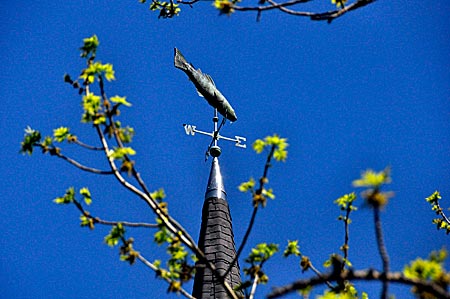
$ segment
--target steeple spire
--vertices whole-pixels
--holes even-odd
[[[206,257],[216,268],[221,275],[225,274],[231,265],[236,256],[235,246],[232,225],[232,221],[222,177],[218,157],[220,150],[217,156],[212,152],[213,159],[202,212],[202,221],[198,246],[204,252]],[[228,299],[229,297],[219,278],[203,263],[200,260],[196,265],[196,272],[192,296],[198,299]],[[239,268],[237,261],[226,276],[225,279],[230,285],[233,288],[241,283]]]
[[[215,109],[213,119],[214,127],[214,131],[210,133],[196,129],[196,126],[184,124],[186,134],[191,135],[200,134],[210,136],[212,140],[206,153],[206,160],[211,155],[213,158],[202,211],[202,220],[198,245],[199,249],[204,253],[207,260],[215,266],[217,273],[208,268],[203,260],[199,260],[196,264],[196,271],[192,295],[197,299],[228,299],[229,296],[223,284],[224,279],[232,288],[240,285],[241,281],[238,261],[233,263],[237,256],[235,247],[231,216],[228,204],[218,158],[221,154],[221,150],[217,143],[221,139],[234,142],[236,147],[246,148],[246,137],[235,136],[235,138],[231,138],[220,135],[219,131],[225,123],[226,119],[218,126],[219,119],[217,109]]]

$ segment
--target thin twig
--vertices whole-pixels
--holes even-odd
[[[228,273],[229,273],[236,263],[240,256],[247,242],[249,236],[254,224],[258,209],[259,205],[255,205],[253,210],[251,218],[245,234],[241,243],[239,247],[235,257],[222,277],[225,278]],[[261,194],[265,184],[268,173],[268,171],[271,166],[271,160],[273,156],[276,147],[272,146],[268,156],[267,157],[264,169],[262,178],[260,180],[260,185],[258,189],[254,192],[253,196],[256,194]]]
[[[234,5],[233,8],[234,9],[238,11],[257,11],[261,12],[263,11],[275,9],[279,9],[282,7],[286,7],[295,5],[300,3],[304,3],[312,1],[313,0],[293,0],[282,3],[268,2],[272,5],[264,5],[249,7],[251,6],[240,6]]]
[[[326,20],[329,24],[330,23],[335,19],[339,17],[340,17],[346,13],[359,8],[363,7],[376,1],[377,0],[359,0],[339,10],[336,10],[323,13],[318,13],[314,14],[311,16],[311,20],[320,21]]]
[[[382,261],[383,271],[386,275],[389,271],[389,258],[384,241],[381,220],[379,213],[380,215],[380,209],[377,205],[374,208],[374,220],[376,237],[379,253],[381,257]],[[383,279],[382,295],[381,296],[382,299],[386,299],[388,294],[388,281]]]
[[[225,277],[231,270],[234,266],[238,260],[246,244],[251,231],[255,220],[258,209],[257,205],[253,210],[251,218],[245,234],[241,243],[237,251],[236,255],[226,271],[222,276]]]
[[[80,163],[73,159],[61,154],[60,150],[51,150],[51,155],[54,155],[68,162],[74,166],[84,171],[85,171],[97,174],[106,175],[112,175],[114,171],[109,171],[101,170],[94,168],[86,166]],[[42,146],[43,145],[39,144],[38,145],[42,147]]]
[[[435,283],[413,278],[407,278],[400,272],[383,273],[372,269],[355,271],[347,270],[342,272],[337,275],[334,272],[326,274],[321,277],[314,277],[302,280],[298,280],[290,284],[274,289],[271,293],[267,295],[267,298],[278,298],[299,290],[324,284],[327,281],[341,281],[345,280],[354,281],[378,281],[385,280],[394,283],[398,283],[417,287],[441,299],[450,299],[450,292],[446,291],[443,287]]]
[[[113,226],[118,225],[119,223],[123,225],[124,226],[132,227],[157,228],[159,224],[143,223],[136,222],[120,221],[110,221],[102,219],[101,218],[92,216],[89,212],[86,211],[79,201],[75,200],[73,202],[79,211],[86,217],[91,219],[96,223],[104,225]]]
[[[312,0],[293,0],[281,3],[276,2],[272,0],[266,0],[271,5],[265,5],[249,7],[243,7],[234,5],[233,9],[237,11],[258,11],[259,13],[266,10],[278,9],[283,12],[291,15],[311,18],[311,20],[320,21],[327,21],[330,23],[332,20],[337,18],[348,12],[367,5],[377,0],[358,0],[351,4],[340,9],[326,12],[319,13],[307,11],[298,11],[286,8],[286,7],[294,5],[311,1]]]
[[[256,292],[256,288],[259,280],[259,277],[257,273],[256,272],[255,276],[252,286],[251,291],[249,297],[249,299],[253,299]]]
[[[344,254],[344,260],[341,267],[341,271],[343,271],[347,262],[348,262],[349,236],[349,217],[351,210],[351,203],[348,203],[347,206],[346,213],[344,221],[344,227],[345,231],[344,244],[342,247],[342,250]]]
[[[200,1],[201,0],[186,1],[181,0],[177,0],[177,3],[181,4],[185,4],[191,6],[192,8],[192,5]]]
[[[77,139],[73,139],[75,140],[71,140],[70,142],[74,143],[84,148],[91,150],[98,151],[102,151],[103,149],[102,147],[98,147],[92,146],[82,142]]]
[[[309,267],[314,273],[316,273],[317,276],[322,278],[323,276],[323,275],[318,269],[313,266],[312,262],[310,262]],[[332,289],[334,287],[329,281],[325,281],[325,282],[330,289]]]

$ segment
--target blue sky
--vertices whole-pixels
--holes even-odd
[[[449,244],[447,235],[436,230],[430,221],[434,216],[424,199],[437,189],[447,201],[450,197],[450,101],[450,28],[448,20],[449,1],[437,0],[431,5],[423,1],[381,1],[338,19],[330,25],[284,15],[275,11],[264,13],[258,24],[254,13],[237,13],[231,17],[219,16],[210,3],[200,2],[192,8],[184,7],[180,17],[164,21],[136,1],[1,1],[0,6],[0,63],[1,129],[3,133],[1,186],[3,195],[0,222],[2,228],[0,268],[2,296],[11,298],[177,298],[164,292],[168,285],[154,278],[154,274],[140,263],[131,267],[119,261],[117,248],[111,249],[102,242],[110,228],[98,226],[94,231],[79,227],[79,214],[74,207],[59,207],[51,201],[70,187],[90,187],[94,200],[89,212],[106,219],[154,222],[154,216],[144,204],[127,192],[112,178],[83,173],[60,160],[37,153],[31,157],[18,154],[24,128],[29,125],[45,134],[60,126],[68,126],[81,139],[96,145],[95,133],[90,126],[81,124],[80,97],[63,80],[64,72],[76,77],[84,66],[78,50],[83,38],[96,34],[100,40],[97,60],[114,64],[117,80],[106,85],[107,94],[126,96],[134,107],[122,109],[121,122],[135,128],[136,165],[150,189],[165,188],[171,213],[197,238],[201,219],[201,210],[210,164],[204,162],[204,152],[210,141],[204,136],[185,136],[182,123],[194,124],[203,131],[211,128],[212,109],[199,97],[185,75],[173,67],[173,47],[179,48],[190,62],[212,76],[237,113],[238,121],[224,126],[222,134],[246,136],[249,142],[273,133],[289,138],[289,156],[286,163],[277,164],[270,170],[269,179],[277,198],[259,213],[245,253],[259,242],[273,242],[284,246],[287,240],[298,239],[301,251],[319,268],[332,252],[336,252],[343,241],[343,226],[336,220],[339,212],[332,202],[341,195],[354,191],[350,183],[366,168],[380,170],[390,164],[394,182],[385,189],[396,193],[382,214],[387,246],[393,270],[400,270],[412,259]],[[237,190],[239,183],[262,174],[264,157],[222,142],[221,166],[225,180],[237,244],[241,241],[251,214],[251,199]],[[350,259],[356,268],[382,267],[376,248],[371,210],[362,207],[353,216],[350,234]],[[259,288],[258,298],[262,298],[270,289],[309,275],[300,271],[297,260],[277,258],[267,264],[270,285]],[[151,244],[153,232],[140,229],[129,233],[136,238],[136,249],[150,260],[164,258],[164,252]],[[100,168],[108,167],[104,158],[67,144],[64,152],[84,163]],[[357,286],[377,299],[380,288],[376,282]],[[398,298],[412,298],[407,287],[391,286]]]

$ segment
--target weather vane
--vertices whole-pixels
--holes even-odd
[[[236,136],[233,138],[226,137],[219,134],[219,132],[228,118],[232,123],[238,119],[235,112],[228,101],[216,87],[214,82],[210,76],[203,73],[200,69],[196,69],[192,64],[188,63],[179,50],[175,47],[174,63],[175,67],[180,69],[186,73],[189,78],[194,84],[200,97],[204,97],[209,104],[214,108],[214,116],[213,118],[214,128],[213,132],[207,132],[196,129],[196,126],[184,124],[185,131],[187,135],[194,135],[197,133],[212,137],[212,140],[206,152],[206,160],[210,154],[214,157],[218,157],[221,153],[220,147],[217,144],[219,139],[235,142],[235,146],[243,148],[246,148],[245,137]],[[218,112],[224,117],[219,127],[219,121]]]

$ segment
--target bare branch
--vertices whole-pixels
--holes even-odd
[[[310,262],[309,267],[314,272],[318,277],[323,278],[323,274],[311,263],[313,262]],[[329,288],[333,288],[333,286],[327,279],[325,282]]]
[[[50,150],[50,154],[58,157],[68,162],[81,170],[97,174],[106,175],[111,175],[114,173],[111,171],[106,171],[93,168],[84,165],[80,163],[73,159],[61,154],[60,150],[56,148]],[[36,145],[38,145],[42,147],[41,143]]]
[[[240,6],[234,5],[233,8],[237,11],[256,11],[260,12],[268,10],[277,9],[284,7],[292,6],[300,3],[304,3],[312,1],[313,0],[293,0],[282,3],[268,2],[272,5],[264,5],[249,7],[251,6]],[[310,14],[312,13],[307,13]]]
[[[344,254],[344,262],[343,262],[341,267],[341,271],[343,271],[347,262],[348,262],[349,236],[349,224],[350,220],[349,217],[351,210],[351,203],[349,203],[346,210],[346,214],[344,220],[344,231],[345,229],[344,245],[342,246],[342,250]]]
[[[256,292],[256,289],[259,279],[258,273],[256,273],[255,276],[252,286],[251,291],[249,297],[249,299],[253,299]]]
[[[93,220],[95,224],[96,223],[104,225],[113,226],[118,225],[119,223],[123,225],[123,226],[134,227],[153,228],[157,228],[159,224],[141,223],[137,222],[119,221],[110,221],[102,219],[101,218],[92,216],[89,212],[85,210],[81,204],[81,203],[76,200],[73,201],[73,202],[79,211],[86,217]]]
[[[239,258],[244,248],[254,224],[259,205],[255,205],[252,214],[250,221],[245,234],[241,243],[238,249],[237,254],[225,273],[224,273],[222,277],[226,277],[226,276],[231,270],[234,266]],[[268,171],[271,166],[271,160],[276,147],[272,146],[266,161],[264,169],[262,178],[260,180],[260,185],[258,189],[253,196],[256,194],[261,194],[265,184],[267,180],[266,180],[268,173]]]
[[[341,281],[345,280],[354,281],[380,281],[385,280],[392,283],[400,283],[405,285],[409,285],[417,287],[424,291],[432,294],[438,298],[446,299],[450,299],[450,292],[448,292],[436,283],[410,278],[406,278],[402,273],[398,272],[382,273],[372,269],[365,270],[353,271],[347,270],[337,275],[333,272],[319,277],[314,277],[302,280],[298,280],[292,283],[282,287],[276,288],[269,294],[268,293],[267,298],[278,298],[287,294],[294,292],[294,291],[316,286],[323,284],[327,281]]]
[[[372,3],[377,0],[357,0],[348,6],[344,6],[339,9],[326,12],[299,11],[286,8],[288,7],[312,1],[313,0],[292,0],[285,2],[279,3],[275,1],[271,0],[266,1],[271,5],[249,6],[241,6],[233,5],[233,9],[237,11],[258,11],[258,19],[261,12],[268,10],[278,9],[283,12],[290,15],[305,17],[309,17],[311,20],[318,21],[327,21],[328,23],[350,11],[357,9]]]
[[[328,21],[328,23],[348,12],[362,7],[372,3],[376,1],[377,0],[359,0],[339,10],[332,11],[323,13],[319,13],[311,15],[311,20],[321,21],[324,20]]]
[[[101,147],[97,147],[89,145],[80,141],[76,138],[76,139],[68,141],[74,143],[84,148],[91,150],[97,151],[101,151],[104,149]]]
[[[384,274],[389,272],[389,258],[386,247],[384,243],[383,233],[382,229],[381,220],[379,213],[380,213],[380,209],[378,206],[374,206],[374,218],[376,237],[379,252],[382,260],[383,270]],[[382,294],[381,297],[382,299],[386,299],[388,294],[388,282],[387,280],[383,280]]]

